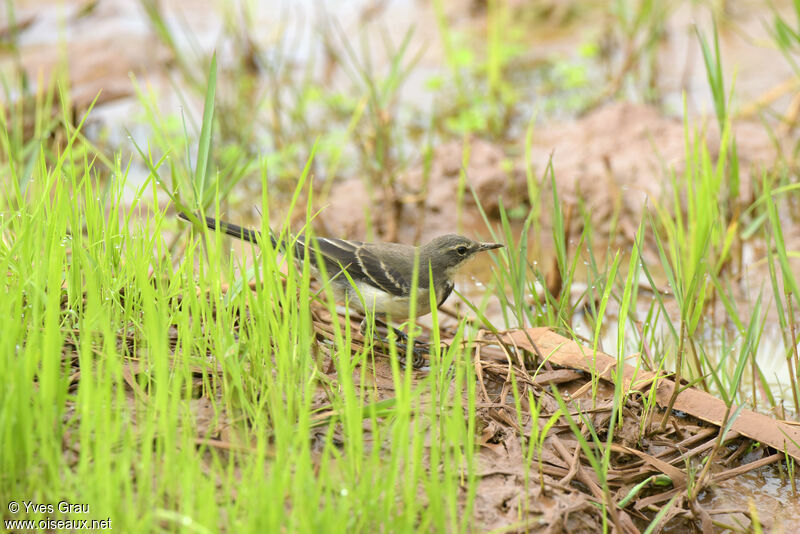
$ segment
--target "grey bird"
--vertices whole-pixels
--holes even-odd
[[[442,305],[454,289],[454,277],[457,270],[478,253],[502,247],[499,243],[481,243],[456,234],[447,234],[435,238],[421,246],[379,242],[370,243],[332,238],[315,237],[311,240],[312,248],[309,252],[309,260],[315,276],[319,277],[318,256],[322,260],[326,273],[337,298],[348,302],[356,309],[366,314],[371,313],[384,318],[407,319],[410,312],[413,272],[417,268],[416,314],[420,316],[430,313],[430,291],[434,292],[437,308]],[[261,241],[260,232],[197,214],[198,219],[211,229],[218,228],[227,235],[257,244]],[[303,260],[307,243],[303,236],[298,236],[294,242],[293,258]],[[412,364],[415,368],[421,367],[425,361],[415,348]],[[276,249],[280,244],[271,232],[270,241]],[[180,218],[191,221],[185,213],[178,213]],[[361,329],[365,333],[366,322],[362,322]],[[341,272],[345,270],[352,283]],[[403,336],[402,332],[392,329]]]

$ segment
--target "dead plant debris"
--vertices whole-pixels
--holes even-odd
[[[669,508],[659,524],[671,531],[704,531],[728,524],[750,524],[750,509],[707,507],[699,496],[713,492],[724,481],[792,457],[800,461],[800,428],[745,409],[729,424],[723,402],[690,386],[681,391],[665,426],[659,424],[674,387],[670,379],[627,365],[622,370],[625,393],[620,419],[611,420],[615,391],[608,385],[616,371],[616,358],[589,349],[544,327],[502,332],[498,336],[483,330],[477,335],[472,363],[477,381],[476,426],[478,488],[471,513],[477,526],[501,532],[596,532],[602,520],[599,504],[611,504],[609,516],[618,532],[641,532],[665,506]],[[224,412],[210,418],[211,404],[217,401],[221,392],[203,383],[224,373],[211,355],[207,368],[195,368],[197,387],[192,409],[196,416],[197,445],[224,454],[230,451],[258,453],[254,447],[237,439],[236,425],[243,423],[241,414]],[[316,362],[323,381],[331,385],[337,381],[337,371],[332,361],[333,319],[321,306],[313,305]],[[376,393],[376,401],[394,398],[391,358],[378,346],[373,346],[367,387]],[[130,408],[148,401],[149,392],[136,379],[145,370],[129,349],[123,373]],[[616,421],[606,479],[606,491],[589,457],[602,454],[591,433],[605,446],[609,430]],[[323,391],[313,400],[320,440],[336,412],[327,408],[328,399]],[[78,332],[64,346],[64,363],[76,383],[84,372],[75,356]],[[351,317],[354,349],[363,348],[365,341],[358,333],[359,317]],[[64,438],[65,455],[74,455],[78,437],[68,434]],[[647,404],[647,394],[654,385],[657,410]],[[135,346],[130,333],[121,333],[120,344]],[[600,377],[594,402],[592,398],[592,376]],[[175,349],[178,332],[170,328],[170,347]],[[424,377],[427,369],[412,371],[414,381]],[[758,518],[766,530],[772,525],[769,517]],[[334,442],[342,444],[345,436],[335,431]],[[365,419],[364,429],[367,441],[372,430]],[[66,414],[76,414],[71,400]],[[445,344],[453,339],[441,332]],[[576,440],[576,428],[585,442]],[[461,503],[466,503],[466,488]]]

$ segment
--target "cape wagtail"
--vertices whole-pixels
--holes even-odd
[[[417,268],[416,314],[420,316],[430,313],[430,291],[434,290],[436,306],[441,306],[454,289],[454,278],[456,271],[479,252],[500,248],[502,244],[477,242],[457,234],[447,234],[435,238],[421,246],[379,242],[370,243],[332,238],[312,237],[309,258],[312,273],[319,279],[318,257],[322,261],[336,298],[347,301],[356,309],[364,314],[371,313],[384,318],[409,318],[410,310],[413,272]],[[218,228],[225,234],[256,244],[261,240],[260,232],[198,214],[198,218],[212,230]],[[293,258],[302,262],[307,244],[303,236],[298,236],[294,242]],[[422,367],[426,361],[415,349],[412,364],[414,368]],[[270,241],[277,249],[280,244],[270,231]],[[361,324],[362,333],[366,332],[366,317]],[[185,213],[178,213],[181,219],[191,221]],[[402,332],[392,328],[396,333],[405,338]]]

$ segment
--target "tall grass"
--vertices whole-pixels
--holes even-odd
[[[282,273],[282,259],[267,241],[252,249],[252,265],[230,254],[220,233],[186,231],[175,223],[174,208],[187,209],[210,201],[210,209],[219,216],[221,185],[206,164],[212,143],[209,99],[190,188],[172,188],[158,176],[170,166],[141,149],[151,173],[126,205],[127,168],[118,161],[112,173],[98,167],[93,154],[74,129],[57,159],[38,157],[27,185],[16,175],[2,191],[0,267],[4,273],[0,318],[6,325],[0,346],[0,458],[2,495],[53,504],[68,495],[70,502],[89,504],[92,518],[111,518],[115,529],[126,531],[181,530],[204,532],[224,528],[255,531],[374,531],[389,523],[405,530],[467,531],[471,522],[470,506],[475,494],[475,380],[466,345],[456,343],[432,356],[430,373],[412,382],[411,371],[394,366],[394,398],[378,399],[366,362],[372,352],[354,349],[349,322],[340,322],[332,345],[317,343],[310,308],[313,302],[308,262]],[[177,231],[186,245],[180,257],[174,256],[167,237]],[[329,352],[337,372],[326,376],[320,368],[324,352]],[[262,174],[263,207],[270,210],[270,183]],[[4,162],[15,160],[12,144],[4,143]],[[300,179],[294,199],[310,174],[310,160]],[[329,310],[335,312],[331,298],[322,293]],[[180,191],[193,191],[196,197],[182,197]],[[45,513],[23,514],[41,520]],[[309,203],[306,220],[314,217]]]

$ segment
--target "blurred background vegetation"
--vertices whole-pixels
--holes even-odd
[[[53,394],[31,387],[3,405],[6,486],[16,491],[39,491],[63,472],[88,474],[52,460],[34,482],[25,482],[28,471],[38,469],[35,434],[56,452],[70,437],[11,417],[23,407],[46,407],[51,421],[67,420],[84,439],[111,430],[128,453],[96,455],[121,466],[117,480],[140,459],[141,434],[108,423],[86,428],[92,411],[70,394],[92,394],[44,363],[44,349],[111,354],[121,333],[162,365],[180,346],[193,356],[180,365],[205,366],[205,354],[268,354],[271,346],[295,352],[313,327],[305,320],[299,334],[280,316],[281,336],[231,335],[243,323],[237,311],[253,304],[241,289],[259,267],[248,246],[231,257],[218,243],[203,254],[174,218],[175,209],[218,211],[241,225],[298,229],[309,222],[319,233],[365,240],[378,239],[415,243],[448,231],[505,241],[507,254],[478,264],[457,282],[464,302],[452,303],[437,321],[457,337],[465,326],[497,329],[543,325],[621,358],[634,353],[648,370],[667,369],[724,399],[730,413],[742,403],[780,418],[800,414],[798,307],[800,300],[800,197],[798,193],[800,5],[799,1],[497,0],[215,2],[138,0],[5,1],[0,27],[0,147],[2,264],[7,272],[5,322],[23,322],[6,343],[2,369],[25,383],[43,366]],[[326,482],[307,510],[329,501],[336,526],[352,526],[351,509],[334,510],[369,468],[380,474],[378,453],[359,464],[361,420],[394,414],[407,423],[414,395],[392,403],[344,395],[354,384],[326,381],[304,367],[279,367],[286,383],[234,366],[221,393],[204,380],[198,388],[215,393],[213,412],[254,426],[241,431],[262,451],[275,444],[258,436],[305,428],[314,390],[286,391],[292,383],[324,383],[335,414],[314,423],[328,426],[322,458],[348,458],[350,469],[323,471]],[[179,525],[200,531],[237,512],[230,503],[214,509],[214,486],[200,483],[205,468],[223,477],[226,496],[241,482],[216,455],[211,466],[173,457],[159,438],[171,431],[164,414],[194,424],[179,402],[197,367],[182,367],[188,378],[156,401],[145,432],[161,447],[154,464],[186,467],[183,491],[203,486],[182,516],[167,506],[146,520],[126,511],[125,526]],[[445,496],[440,510],[419,511],[413,477],[403,490],[404,526],[469,530]],[[173,301],[196,283],[213,285],[213,297],[228,315],[192,300],[196,315],[221,321],[203,332]],[[425,478],[431,502],[460,488],[462,458],[471,466],[474,450],[452,438],[459,453],[450,459],[447,483]],[[102,371],[143,397],[158,389],[147,364],[132,377],[112,366]],[[454,411],[430,416],[466,443],[476,428]],[[110,299],[118,299],[122,317],[94,324],[89,339],[74,334]],[[276,455],[310,455],[305,433],[294,442],[279,442]],[[347,422],[347,452],[337,457],[334,433],[336,416]],[[313,491],[311,463],[302,465],[294,499]],[[380,500],[358,527],[375,526],[392,505]],[[60,246],[64,267],[41,263],[50,246]],[[154,501],[182,502],[161,480]],[[293,526],[313,527],[299,506],[291,514]],[[391,456],[394,467],[420,458],[421,441],[411,456]],[[406,439],[396,418],[380,435]],[[475,471],[463,482],[470,500],[475,498]],[[183,342],[150,341],[166,330]],[[247,464],[255,488],[263,465]],[[108,392],[99,404],[125,403]],[[61,315],[47,316],[45,305],[63,308]],[[194,437],[189,431],[177,439],[185,448]],[[92,286],[88,272],[104,273]],[[154,476],[149,463],[138,477]],[[81,478],[64,483],[73,492]],[[290,414],[279,413],[286,398]]]

